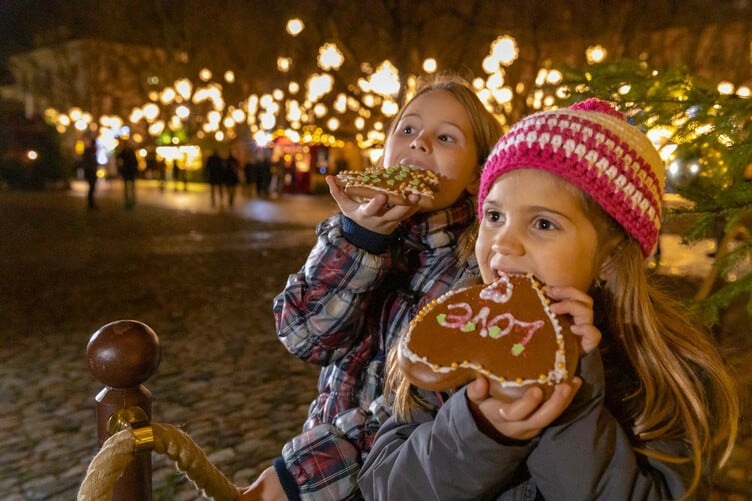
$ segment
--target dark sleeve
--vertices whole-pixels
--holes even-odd
[[[420,412],[411,423],[401,422],[392,417],[380,428],[376,441],[361,470],[358,480],[361,491],[366,499],[473,499],[481,497],[486,493],[500,492],[513,478],[534,445],[534,441],[518,446],[504,446],[485,435],[478,429],[470,412],[464,389],[452,396],[433,418],[429,412]]]
[[[570,406],[561,417],[541,434],[539,444],[526,461],[531,475],[545,499],[572,500],[594,499],[615,500],[659,500],[680,498],[686,491],[691,479],[692,467],[691,462],[669,463],[647,458],[635,452],[627,433],[604,405],[605,385],[602,362],[598,349],[582,358],[580,368],[583,385]],[[682,441],[655,441],[647,444],[648,448],[686,458],[689,452]]]
[[[342,215],[343,234],[346,240],[353,245],[366,251],[372,254],[381,254],[386,250],[391,240],[391,236],[379,234],[361,226],[353,220],[346,216]]]

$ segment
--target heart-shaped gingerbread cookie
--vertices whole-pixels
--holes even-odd
[[[433,391],[449,390],[472,380],[479,374],[489,379],[491,395],[503,399],[517,398],[531,385],[541,386],[546,399],[552,392],[555,384],[569,380],[575,373],[579,357],[578,340],[570,331],[571,319],[567,316],[557,316],[549,308],[550,300],[543,291],[541,283],[531,275],[502,275],[492,284],[471,286],[448,292],[424,307],[410,325],[398,347],[398,364],[413,385]]]

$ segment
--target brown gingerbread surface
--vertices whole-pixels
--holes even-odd
[[[357,201],[365,201],[369,200],[378,194],[385,194],[388,198],[388,203],[395,205],[409,205],[408,195],[415,194],[420,196],[419,205],[428,205],[434,199],[434,193],[439,189],[439,180],[435,173],[417,167],[406,165],[400,165],[384,168],[369,168],[357,171],[349,170],[339,172],[335,178],[338,185],[343,187],[346,194]]]
[[[398,361],[409,380],[416,386],[435,391],[448,390],[472,380],[480,373],[489,379],[492,395],[502,399],[517,396],[531,385],[539,385],[548,397],[556,383],[566,381],[574,375],[578,360],[578,342],[570,330],[571,322],[568,316],[556,316],[548,307],[550,300],[542,290],[542,284],[533,277],[524,275],[505,275],[492,284],[472,286],[449,292],[426,306],[411,323],[407,333],[400,340]]]

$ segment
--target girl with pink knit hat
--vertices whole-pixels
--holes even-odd
[[[480,225],[475,251],[484,284],[510,273],[532,274],[545,285],[553,313],[571,316],[581,353],[576,376],[558,385],[546,401],[540,388],[532,387],[514,401],[501,401],[490,396],[488,379],[481,377],[447,395],[412,388],[396,363],[390,363],[386,393],[391,398],[394,415],[383,425],[361,471],[358,484],[367,499],[503,499],[610,500],[707,498],[714,469],[726,460],[734,444],[740,410],[734,384],[712,339],[685,315],[676,304],[649,283],[644,264],[658,243],[664,178],[663,163],[647,137],[630,124],[608,102],[593,99],[565,108],[532,114],[517,123],[498,142],[485,165],[478,194]]]

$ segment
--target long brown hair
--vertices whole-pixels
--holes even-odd
[[[625,234],[604,265],[607,279],[603,285],[600,301],[608,305],[607,330],[629,361],[640,384],[627,396],[629,413],[626,417],[633,425],[632,431],[637,438],[636,452],[669,462],[692,461],[693,476],[687,495],[692,493],[699,483],[704,468],[723,465],[732,451],[738,430],[740,409],[737,389],[717,346],[701,322],[690,317],[676,300],[647,279],[642,251],[636,240]],[[654,439],[681,439],[689,445],[690,458],[672,458],[644,448],[643,444]]]

